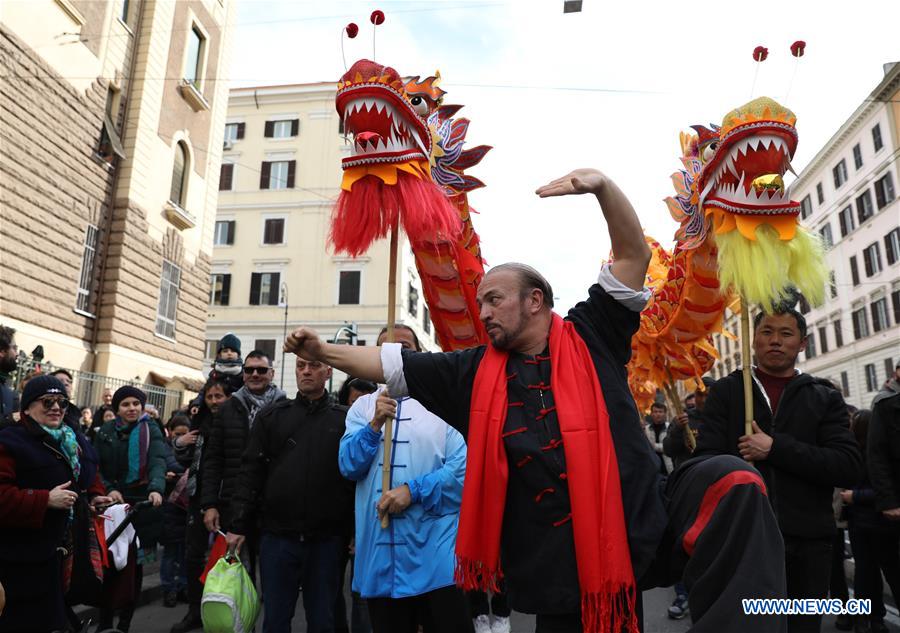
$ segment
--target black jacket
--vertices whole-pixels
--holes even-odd
[[[900,393],[883,398],[877,398],[873,408],[873,414],[868,428],[867,447],[868,468],[875,495],[875,508],[881,511],[900,507]]]
[[[862,460],[856,440],[850,432],[848,410],[840,393],[827,381],[800,373],[788,383],[782,395],[774,419],[766,397],[757,381],[753,381],[754,417],[761,430],[774,438],[768,459],[754,463],[765,480],[768,495],[783,534],[805,538],[829,537],[834,533],[835,527],[832,499],[834,487],[852,488],[863,476]],[[742,372],[737,370],[711,387],[702,413],[703,424],[695,454],[731,454],[739,456],[738,441],[744,434],[744,402]]]
[[[674,419],[669,425],[667,434],[663,442],[663,447],[664,453],[672,459],[673,464],[673,468],[677,468],[688,459],[692,457],[692,453],[685,443],[685,433],[683,428]],[[702,420],[702,415],[699,410],[695,408],[691,408],[686,411],[688,418],[688,424],[693,431],[698,434]]]
[[[234,482],[240,469],[241,456],[246,446],[249,429],[249,419],[247,410],[239,399],[232,397],[221,405],[218,412],[213,418],[208,439],[203,448],[203,465],[200,475],[200,504],[202,509],[216,508],[221,512],[227,511],[229,502],[233,493]]]
[[[252,523],[258,511],[262,529],[276,534],[311,537],[342,536],[349,538],[353,531],[354,483],[343,478],[338,468],[338,455],[340,440],[344,433],[347,408],[333,403],[327,394],[315,401],[309,401],[299,395],[296,399],[279,401],[258,414],[243,459],[232,504],[232,531],[243,534]]]

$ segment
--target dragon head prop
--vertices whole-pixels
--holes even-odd
[[[393,226],[401,223],[410,240],[454,239],[461,231],[458,216],[441,189],[432,180],[429,163],[433,148],[432,134],[424,117],[428,115],[428,105],[420,98],[409,94],[400,75],[392,68],[365,59],[355,62],[339,81],[336,96],[336,109],[343,122],[345,134],[352,137],[351,154],[342,160],[343,175],[341,191],[332,216],[331,240],[336,251],[356,256],[364,253],[375,239],[386,236]]]
[[[711,228],[718,252],[718,276],[723,289],[733,289],[748,301],[770,308],[791,298],[792,287],[798,289],[812,304],[823,301],[827,272],[819,239],[798,224],[800,204],[789,199],[783,179],[797,146],[796,115],[768,97],[760,97],[728,113],[720,126],[693,126],[695,134],[681,134],[683,171],[672,175],[677,195],[666,199],[672,217],[681,224],[676,234],[680,249],[695,249],[705,242]]]

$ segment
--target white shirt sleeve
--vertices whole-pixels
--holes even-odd
[[[399,398],[409,395],[408,390],[403,371],[403,364],[401,352],[403,346],[398,343],[384,343],[381,347],[381,357],[382,367],[391,398]]]
[[[637,312],[642,311],[646,305],[651,295],[650,289],[645,287],[639,291],[631,288],[625,285],[614,276],[611,270],[611,264],[607,263],[602,268],[598,276],[597,283],[614,299],[630,310]]]

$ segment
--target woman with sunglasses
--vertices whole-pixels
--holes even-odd
[[[20,422],[0,431],[0,583],[6,588],[7,604],[0,618],[0,632],[43,632],[65,629],[67,625],[64,596],[71,572],[76,503],[98,505],[110,502],[97,474],[97,454],[80,431],[64,423],[65,413],[69,404],[64,386],[55,376],[32,377],[22,394]]]
[[[163,515],[160,508],[165,487],[165,464],[166,445],[158,424],[145,413],[147,394],[135,387],[126,384],[113,394],[112,406],[117,418],[103,424],[95,439],[100,465],[100,474],[113,502],[133,504],[146,500],[152,501],[153,507],[136,514],[133,524],[141,545],[137,553],[137,566],[135,572],[135,599],[140,593],[143,575],[142,562],[153,560],[162,530]],[[132,602],[121,609],[117,628],[124,632],[128,631],[135,606]],[[112,628],[113,610],[106,608],[100,612],[100,629]]]

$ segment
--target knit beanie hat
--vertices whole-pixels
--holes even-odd
[[[23,390],[20,402],[20,410],[23,412],[36,400],[45,395],[51,394],[56,395],[66,396],[66,390],[64,385],[55,376],[49,375],[39,375],[30,379]]]
[[[239,338],[232,333],[229,332],[219,341],[216,353],[220,353],[225,348],[233,349],[240,357],[241,353],[241,343]]]
[[[137,398],[140,402],[143,408],[146,404],[147,398],[146,393],[136,387],[130,385],[126,385],[117,389],[113,396],[112,403],[112,409],[117,415],[119,406],[124,399],[131,397]]]

